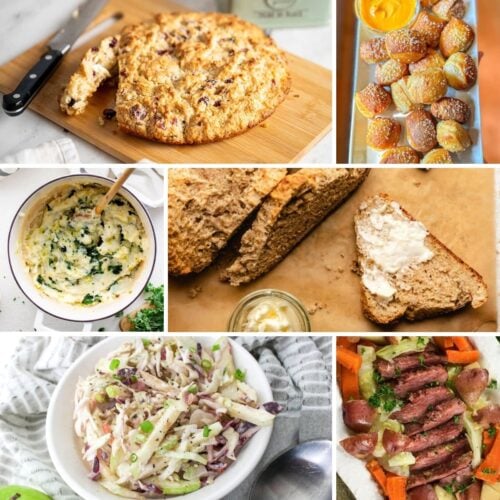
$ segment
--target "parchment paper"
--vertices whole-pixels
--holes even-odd
[[[230,316],[239,300],[250,292],[264,288],[277,288],[293,294],[311,311],[316,310],[310,317],[313,331],[377,331],[381,329],[362,316],[360,300],[360,279],[352,270],[355,254],[353,217],[363,199],[383,191],[395,199],[455,253],[482,275],[488,287],[489,299],[485,305],[476,310],[469,307],[459,312],[434,319],[411,323],[403,321],[394,328],[400,331],[496,331],[496,309],[495,270],[496,266],[495,233],[494,170],[482,168],[467,169],[438,167],[428,171],[412,168],[373,168],[366,181],[338,210],[334,212],[269,273],[249,285],[236,288],[220,282],[217,262],[199,275],[185,279],[169,278],[168,315],[169,331],[225,331]]]

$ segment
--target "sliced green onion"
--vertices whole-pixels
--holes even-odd
[[[120,388],[118,386],[112,385],[111,386],[107,386],[105,390],[106,390],[107,395],[111,398],[115,398],[119,396],[120,392]]]
[[[150,344],[151,346],[151,341],[149,339],[143,338],[142,341],[143,345],[145,348],[149,346]]]
[[[130,460],[133,464],[134,463],[138,460],[138,458],[137,454],[133,453],[130,456]]]
[[[195,385],[193,385],[189,387],[187,391],[191,394],[196,394],[198,391],[198,387]]]
[[[214,344],[211,349],[212,349],[213,352],[220,350],[220,344]]]
[[[138,380],[137,376],[133,375],[130,378],[130,379],[133,385],[134,384],[138,382]]]
[[[154,428],[154,425],[148,419],[140,424],[140,428],[143,433],[148,434],[152,432]]]
[[[243,382],[244,380],[245,382],[246,374],[242,370],[238,369],[237,368],[234,375],[236,379]]]
[[[207,359],[203,359],[201,362],[201,365],[203,369],[207,371],[211,369],[212,367],[212,363],[211,361]]]
[[[211,430],[206,424],[203,429],[203,437],[205,438],[209,437],[209,435],[211,431]]]
[[[114,358],[116,359],[112,359],[109,365],[109,369],[112,371],[114,371],[118,369],[120,365],[120,359]]]

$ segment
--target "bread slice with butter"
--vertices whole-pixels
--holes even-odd
[[[260,208],[250,228],[243,234],[236,258],[221,275],[221,279],[235,286],[250,282],[270,270],[278,263],[330,213],[338,207],[364,181],[370,170],[365,168],[305,168],[285,177],[269,195]]]
[[[456,311],[470,304],[474,309],[482,306],[488,299],[487,288],[481,276],[432,235],[421,222],[417,221],[396,202],[383,193],[363,201],[355,217],[355,227],[359,269],[361,276],[362,306],[365,316],[377,324],[388,325],[404,318],[414,321]]]

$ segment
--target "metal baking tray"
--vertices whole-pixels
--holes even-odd
[[[359,48],[361,43],[371,38],[381,35],[370,30],[357,20],[355,39],[355,55],[352,104],[351,113],[351,124],[349,154],[349,163],[364,164],[378,164],[382,153],[369,148],[366,144],[366,135],[368,119],[358,112],[354,100],[354,93],[364,88],[369,82],[375,82],[375,64],[368,65],[359,58]],[[484,164],[481,130],[480,101],[479,94],[479,82],[467,91],[457,91],[449,86],[447,96],[460,98],[469,104],[472,109],[471,119],[466,125],[473,143],[472,147],[461,153],[452,153],[454,162],[458,164]],[[477,8],[475,0],[467,1],[467,12],[463,19],[474,29],[475,35],[474,42],[468,53],[478,65],[477,20]],[[397,111],[393,104],[382,116],[397,118],[402,127],[401,139],[398,145],[407,145],[404,114]]]

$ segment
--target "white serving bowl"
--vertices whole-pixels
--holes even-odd
[[[81,456],[81,443],[75,434],[73,428],[73,414],[75,389],[78,379],[90,375],[98,361],[127,341],[138,337],[116,337],[108,338],[94,346],[77,360],[65,374],[58,384],[51,399],[47,415],[46,428],[46,439],[51,458],[59,474],[72,490],[86,500],[116,500],[120,498],[107,491],[96,482],[88,478],[89,468]],[[266,449],[272,433],[272,426],[262,428],[248,441],[239,454],[236,461],[227,468],[212,484],[192,493],[176,497],[186,500],[219,500],[237,487],[255,469]],[[230,339],[235,365],[246,372],[246,380],[257,392],[259,402],[264,403],[272,400],[272,392],[266,376],[253,356],[241,346]],[[204,346],[212,345],[218,338],[213,336],[193,337]],[[165,497],[171,499],[175,497]]]
[[[83,183],[88,182],[97,183],[107,187],[112,185],[113,181],[107,178],[88,174],[78,174],[58,178],[43,185],[30,195],[22,204],[14,217],[10,228],[8,240],[8,257],[13,276],[22,291],[30,301],[34,303],[38,308],[51,315],[64,320],[83,322],[92,322],[112,316],[126,308],[137,299],[147,284],[153,271],[156,255],[156,238],[152,222],[146,210],[139,200],[130,191],[122,187],[119,192],[135,209],[142,223],[149,243],[144,263],[134,281],[129,293],[124,293],[118,298],[112,301],[89,306],[73,305],[60,302],[45,295],[37,289],[23,261],[21,241],[25,217],[46,197],[59,187],[69,183]]]

